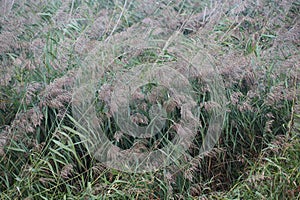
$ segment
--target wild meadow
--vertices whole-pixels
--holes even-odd
[[[300,1],[294,0],[137,0],[0,0],[0,199],[181,199],[300,199],[300,57],[299,53],[300,35]],[[177,139],[176,135],[185,135],[189,143],[176,160],[164,165],[154,158],[150,161],[156,169],[143,172],[138,170],[125,171],[106,163],[102,145],[99,152],[89,148],[95,144],[84,141],[91,132],[112,145],[110,156],[122,155],[130,157],[133,153],[160,152]],[[154,123],[165,122],[151,128],[150,136],[139,139],[140,134],[153,120],[154,114],[164,108],[163,112]],[[131,124],[138,127],[127,132],[123,120],[128,109]],[[201,146],[206,145],[206,136],[212,134],[216,137],[208,151],[203,151]],[[142,80],[148,73],[156,74],[162,84]],[[151,135],[155,128],[159,130],[161,134]],[[135,90],[131,93],[127,91],[128,85]],[[165,159],[173,160],[168,154]]]

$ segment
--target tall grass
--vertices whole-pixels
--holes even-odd
[[[299,125],[299,2],[278,0],[250,1],[138,1],[62,1],[56,0],[34,1],[9,1],[1,0],[0,31],[0,193],[1,199],[150,199],[177,199],[210,198],[225,199],[295,199],[299,198]],[[142,173],[128,173],[107,167],[96,159],[85,145],[86,130],[72,111],[74,97],[73,89],[79,69],[87,69],[98,64],[102,71],[95,75],[99,81],[96,86],[95,97],[97,117],[103,121],[102,128],[112,143],[123,149],[134,148],[135,138],[122,134],[113,117],[113,111],[110,100],[118,72],[126,72],[144,64],[162,65],[171,63],[175,69],[188,76],[193,90],[193,96],[199,106],[199,128],[191,146],[176,162],[152,172]],[[199,155],[200,147],[209,125],[208,119],[215,105],[212,101],[212,92],[207,87],[204,76],[209,76],[212,63],[217,68],[225,87],[226,109],[221,136],[216,146],[208,153]],[[142,126],[149,117],[149,108],[152,104],[151,97],[161,104],[168,99],[169,91],[150,84],[139,88],[139,92],[131,105],[132,112],[143,114],[145,118],[138,115],[133,119]],[[168,117],[168,126],[163,130],[169,134],[159,136],[143,143],[147,148],[160,149],[170,142],[177,132],[169,128],[181,119],[181,109],[171,102]],[[202,77],[194,73],[192,66],[186,69],[187,63],[200,64],[207,68]],[[154,96],[156,89],[164,92],[162,96]],[[150,96],[149,100],[139,99],[138,95]]]

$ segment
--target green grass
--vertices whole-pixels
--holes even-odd
[[[14,2],[2,1],[0,22],[0,199],[200,199],[300,199],[300,158],[299,71],[297,67],[299,63],[299,32],[299,1],[284,2],[277,0],[263,0],[260,6],[247,2],[244,8],[242,2],[217,4],[210,1],[165,1],[144,3],[140,1],[76,1],[45,0],[41,1],[22,1]],[[103,132],[113,144],[123,149],[130,149],[140,141],[151,149],[163,148],[177,135],[172,126],[184,117],[177,105],[167,113],[167,125],[161,133],[150,139],[137,139],[126,134],[116,140],[118,131],[122,131],[112,115],[110,101],[105,98],[113,95],[109,90],[116,89],[115,83],[119,80],[119,75],[137,69],[142,65],[148,67],[139,77],[144,77],[146,73],[152,70],[151,66],[171,66],[186,77],[192,89],[191,95],[199,108],[193,111],[198,114],[197,134],[183,156],[169,166],[163,166],[159,170],[142,173],[137,171],[125,172],[106,166],[98,160],[88,148],[83,140],[91,129],[81,124],[80,118],[84,113],[74,112],[74,86],[90,83],[93,97],[88,103],[94,103]],[[150,99],[132,98],[130,104],[131,114],[140,113],[150,120],[149,110],[154,103],[162,107],[167,100],[172,108],[172,90],[152,83],[138,87],[139,94]],[[220,100],[223,93],[226,99],[220,103],[225,111],[221,136],[211,152],[199,156],[201,145],[208,130],[210,118],[217,109],[214,100]],[[216,68],[222,79],[218,84],[225,87],[213,87],[208,89],[212,72],[210,68]],[[97,77],[97,83],[76,77],[76,73],[83,69],[88,77]],[[199,75],[194,72],[197,66],[203,67],[203,74]],[[157,90],[161,91],[155,100],[151,100]],[[78,99],[87,98],[84,93]],[[139,122],[139,126],[144,126],[145,122]],[[100,70],[96,75],[93,69]]]

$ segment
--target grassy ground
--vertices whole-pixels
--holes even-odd
[[[2,0],[0,10],[0,192],[0,199],[300,199],[300,162],[299,48],[299,1],[272,0],[252,1],[165,0],[161,1],[126,0],[96,1],[92,0],[82,1],[77,0],[11,1]],[[84,99],[88,91],[92,91],[94,105],[103,132],[112,144],[123,150],[133,149],[138,151],[162,149],[176,134],[176,126],[184,117],[183,108],[170,98],[172,91],[156,84],[145,84],[137,88],[129,107],[135,115],[132,119],[137,125],[144,126],[150,118],[149,109],[153,103],[167,107],[168,122],[163,134],[142,142],[131,136],[124,134],[114,118],[115,109],[111,102],[120,80],[131,81],[121,76],[142,66],[161,66],[168,65],[181,74],[175,78],[185,77],[191,87],[191,95],[199,111],[196,133],[191,145],[177,161],[153,171],[143,173],[122,171],[108,167],[90,152],[82,139],[87,130],[80,127],[81,112],[74,112],[74,107],[80,105],[76,100]],[[224,112],[221,134],[216,145],[209,153],[201,154],[200,148],[209,128],[210,118],[221,107]],[[78,87],[91,82],[85,78],[78,78],[78,72],[97,79],[84,93],[76,93]],[[211,84],[210,79],[215,72],[220,76],[216,85]]]

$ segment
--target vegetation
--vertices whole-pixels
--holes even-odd
[[[300,23],[299,16],[300,2],[295,0],[222,1],[174,0],[150,1],[136,0],[73,0],[13,1],[1,0],[0,5],[0,192],[0,199],[300,199],[300,117],[299,90],[300,84],[299,55]],[[151,119],[151,106],[166,107],[166,124],[162,129],[162,134],[141,140],[122,132],[122,127],[116,121],[115,114],[118,110],[112,102],[122,81],[130,81],[132,77],[126,75],[135,70],[142,69],[150,66],[168,66],[181,75],[172,79],[187,80],[191,88],[191,96],[198,109],[197,128],[191,145],[176,162],[145,173],[122,171],[106,165],[88,149],[83,139],[87,131],[80,119],[83,114],[74,108],[83,104],[93,104],[104,135],[112,144],[128,153],[130,149],[140,152],[165,148],[178,132],[177,126],[184,117],[184,112],[179,95],[172,99],[173,89],[154,83],[138,85],[129,103],[132,121],[141,127],[146,126]],[[221,134],[217,143],[211,151],[202,154],[200,148],[208,131],[210,119],[219,108],[224,111]],[[216,86],[209,81],[219,74]],[[159,71],[164,75],[172,76],[172,72]],[[91,90],[92,103],[86,98]],[[92,77],[97,82],[89,82],[86,77]],[[85,85],[84,92],[79,92],[78,88]],[[176,86],[183,90],[184,86]],[[119,102],[125,102],[120,97]]]

